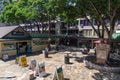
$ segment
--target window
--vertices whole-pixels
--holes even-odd
[[[12,50],[16,49],[16,43],[12,42],[5,42],[7,43],[3,43],[2,51],[7,50]]]
[[[37,39],[33,40],[33,46],[36,45],[41,45],[46,44],[47,40],[48,39]]]

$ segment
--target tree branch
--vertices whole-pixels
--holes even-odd
[[[116,7],[113,11],[112,15],[110,17],[110,32],[109,37],[112,38],[111,34],[112,35],[113,34],[115,26],[115,18],[116,12],[118,8]]]
[[[99,38],[101,37],[101,36],[94,26],[93,25],[91,21],[87,18],[87,16],[84,17],[88,20],[88,21],[92,27],[93,29],[96,33]]]
[[[109,30],[104,21],[104,20],[101,15],[103,14],[95,7],[94,3],[90,2],[96,12],[99,17],[101,24],[103,28],[104,29],[105,29],[108,34],[109,34]],[[104,34],[104,32],[102,32],[102,37]],[[105,27],[106,28],[104,28],[104,27]],[[103,31],[104,31],[105,30],[103,30]]]

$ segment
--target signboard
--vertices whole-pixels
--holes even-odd
[[[5,53],[2,55],[2,59],[5,60],[9,59],[9,57],[7,53]]]
[[[27,59],[25,55],[24,56],[20,56],[20,65],[24,67],[28,66],[27,65]]]
[[[46,76],[45,67],[45,66],[44,62],[40,63],[38,65],[38,72],[40,77],[42,77]]]
[[[30,62],[29,67],[31,70],[35,70],[37,63],[35,59],[32,59]]]
[[[17,30],[19,31],[14,31],[13,30],[12,35],[16,35],[23,36],[24,34],[24,32]]]
[[[54,75],[53,80],[64,80],[63,72],[62,67],[61,65],[60,67],[56,68]]]
[[[100,63],[104,64],[107,59],[110,48],[111,47],[107,44],[98,44],[96,48],[97,60],[98,63]]]

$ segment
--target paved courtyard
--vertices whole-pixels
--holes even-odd
[[[103,74],[96,70],[87,68],[83,62],[83,60],[86,55],[84,55],[80,52],[71,52],[70,56],[71,56],[70,60],[70,64],[65,64],[64,61],[64,56],[67,55],[63,53],[65,52],[58,52],[60,53],[50,54],[49,53],[49,58],[44,58],[44,55],[43,54],[39,54],[30,56],[27,56],[27,58],[28,64],[31,59],[36,59],[38,63],[39,62],[40,62],[44,61],[45,63],[45,67],[46,73],[49,75],[45,77],[44,76],[43,80],[52,80],[53,79],[53,75],[56,67],[62,65],[64,77],[65,80],[103,80],[103,77],[105,76],[102,76]],[[12,60],[4,62],[5,61],[0,60],[0,80],[21,80],[21,76],[25,76],[26,74],[26,80],[28,79],[27,76],[28,78],[27,74],[28,76],[29,72],[31,72],[28,67],[22,67],[17,64],[15,64],[15,60]],[[71,54],[76,53],[76,56],[74,56]],[[13,76],[13,78],[9,78],[9,76]],[[37,79],[37,78],[34,80],[41,80],[43,79]],[[105,79],[108,80],[110,79]],[[38,75],[37,77],[39,77]],[[112,80],[111,78],[110,80]]]

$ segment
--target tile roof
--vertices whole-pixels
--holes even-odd
[[[7,26],[3,27],[0,27],[0,38],[1,38],[6,35],[10,32],[14,30],[14,29],[18,27],[19,26]]]

